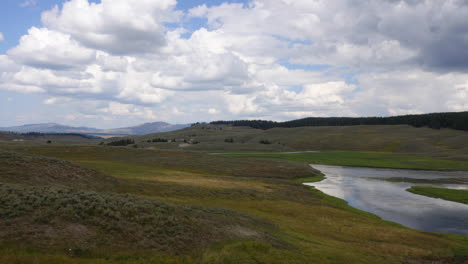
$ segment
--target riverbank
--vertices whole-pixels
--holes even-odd
[[[438,198],[459,203],[468,204],[468,190],[452,189],[446,188],[442,188],[430,186],[413,186],[407,189],[407,191],[415,194],[422,195],[435,198]]]

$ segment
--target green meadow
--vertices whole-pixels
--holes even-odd
[[[409,192],[430,197],[442,199],[461,203],[468,204],[468,190],[458,189],[453,189],[436,187],[428,186],[413,186],[406,191],[410,191]]]
[[[228,154],[235,157],[195,152],[84,145],[6,144],[1,144],[0,175],[1,238],[0,263],[87,263],[120,263],[124,264],[169,263],[461,263],[468,259],[468,244],[465,237],[416,231],[394,223],[383,221],[376,216],[350,207],[344,201],[324,194],[300,183],[305,178],[309,181],[322,179],[323,175],[309,166],[308,163],[329,163],[338,158],[334,164],[347,165],[364,165],[374,153],[329,152],[300,154]],[[407,157],[390,154],[380,154],[372,160],[372,166],[398,167],[427,168],[434,160],[414,157],[419,163],[406,163]],[[464,162],[438,161],[437,169],[463,168]]]
[[[322,151],[318,152],[292,153],[251,153],[247,152],[229,153],[222,154],[225,156],[234,157],[250,157],[261,158],[282,159],[291,161],[304,162],[311,164],[340,165],[345,166],[371,167],[388,168],[413,169],[444,170],[468,170],[468,161],[439,159],[426,156],[413,155],[389,153],[375,152],[338,151]]]

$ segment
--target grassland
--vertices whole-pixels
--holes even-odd
[[[465,237],[420,232],[383,221],[373,215],[348,207],[344,201],[326,195],[294,181],[307,176],[317,180],[323,177],[300,159],[285,160],[268,157],[230,157],[194,152],[169,151],[122,147],[21,144],[1,144],[5,159],[0,159],[1,209],[5,214],[0,222],[0,263],[136,263],[140,264],[151,263],[462,263],[468,259],[468,242]],[[90,178],[103,187],[97,189]]]
[[[260,158],[283,159],[293,161],[303,162],[311,164],[341,165],[346,166],[372,167],[387,168],[416,169],[441,170],[468,170],[468,161],[446,160],[425,156],[408,155],[400,154],[376,152],[363,152],[341,151],[323,151],[319,152],[291,153],[251,153],[247,152],[231,153],[222,154],[231,157],[251,157]]]
[[[468,160],[468,133],[464,131],[459,131],[448,129],[417,128],[403,125],[387,126],[310,127],[286,128],[278,128],[263,130],[244,127],[234,127],[218,125],[200,125],[172,132],[152,134],[138,137],[134,137],[139,147],[176,150],[203,151],[213,152],[218,151],[230,152],[245,151],[297,151],[312,150],[376,152],[393,153],[401,153],[410,155],[429,156],[440,159],[459,160]],[[176,142],[168,143],[147,143],[154,138],[176,139]],[[199,144],[189,144],[180,146],[184,139],[188,141],[192,140],[200,142]],[[260,140],[267,140],[273,144],[260,144]],[[225,142],[225,139],[232,139],[233,143]]]
[[[454,189],[436,187],[428,186],[413,186],[410,188],[406,190],[410,192],[421,195],[452,201],[461,203],[468,204],[468,190]]]
[[[381,180],[391,182],[404,182],[408,183],[427,184],[468,184],[468,179],[463,177],[459,177],[453,178],[454,177],[447,178],[427,179],[419,179],[403,177],[393,177],[391,178],[384,178],[386,179],[378,178],[373,178],[376,180]]]

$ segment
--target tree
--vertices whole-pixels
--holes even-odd
[[[114,146],[126,146],[132,144],[134,144],[135,143],[133,139],[120,139],[122,140],[118,140],[107,143],[107,145]]]
[[[410,125],[416,127],[427,127],[437,129],[444,128],[448,128],[468,131],[468,111],[466,112],[434,113],[415,115],[409,115],[385,117],[358,117],[354,118],[350,117],[312,117],[282,122],[259,120],[245,120],[223,121],[217,121],[211,122],[211,124],[218,125],[245,126],[264,130],[278,127],[291,128],[296,127],[319,126],[344,126],[367,125]]]

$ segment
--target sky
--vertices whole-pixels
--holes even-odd
[[[289,120],[312,116],[382,116],[468,110],[468,0],[462,0],[208,0],[1,0],[0,5],[0,126],[53,122],[67,125],[106,128],[122,127],[157,121],[184,123],[219,120],[248,119]]]

